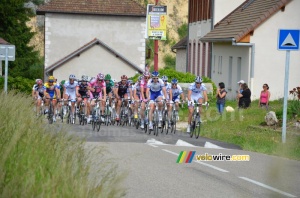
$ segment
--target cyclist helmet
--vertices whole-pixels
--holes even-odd
[[[127,80],[129,78],[125,75],[122,75],[121,77],[122,81],[123,79]]]
[[[130,80],[126,81],[129,83],[127,84],[131,84],[129,85],[133,84],[133,80],[128,79]]]
[[[165,83],[165,81],[168,81],[168,77],[164,75],[163,77],[162,75],[162,79]]]
[[[87,75],[82,75],[82,76],[81,80],[85,82],[88,82],[88,78],[89,79]]]
[[[36,79],[35,83],[36,81],[36,85],[37,84],[41,83],[43,81],[40,79]]]
[[[139,76],[138,81],[141,81],[143,78],[143,76]]]
[[[55,77],[53,76],[49,76],[48,81],[50,82],[54,82],[55,81]]]
[[[97,79],[100,80],[104,80],[104,75],[101,73],[100,72],[97,76]]]
[[[69,77],[69,79],[71,79],[75,80],[76,78],[74,74],[71,74]]]
[[[96,78],[95,77],[91,77],[89,81],[90,82],[94,81]]]
[[[195,82],[198,83],[202,83],[202,78],[199,76],[198,75],[195,79]]]
[[[111,80],[111,75],[110,74],[106,74],[105,76],[105,80]]]
[[[114,79],[111,80],[115,83],[118,82]]]
[[[150,73],[147,71],[146,70],[143,74],[144,77],[150,77]]]
[[[173,79],[172,79],[171,83],[173,84],[177,84],[178,82],[179,81],[175,78]]]
[[[159,77],[159,72],[155,71],[152,72],[152,77]]]

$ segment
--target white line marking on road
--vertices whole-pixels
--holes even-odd
[[[206,144],[205,142],[204,148],[213,148],[220,149],[224,149],[224,148],[219,146],[206,141]]]
[[[146,144],[155,148],[159,147],[153,144]]]
[[[178,156],[180,155],[176,153],[165,149],[161,149],[164,151],[174,155]]]
[[[267,185],[256,181],[248,178],[246,177],[239,177],[239,178],[247,181],[257,185],[268,189],[276,192],[289,197],[296,197],[296,196],[280,190]]]
[[[197,147],[195,146],[194,145],[179,139],[178,140],[175,145],[178,146],[184,146],[193,147]]]
[[[197,161],[194,160],[194,162],[198,163],[205,166],[212,168],[221,172],[229,172],[229,171],[222,169],[212,165]],[[179,156],[179,154],[165,149],[161,149],[164,151],[174,155]]]
[[[226,173],[229,172],[229,171],[222,169],[212,165],[204,163],[204,162],[197,161],[193,161],[195,162],[203,165],[214,169],[219,171],[222,172]]]

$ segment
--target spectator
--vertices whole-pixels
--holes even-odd
[[[251,92],[246,83],[243,83],[242,86],[241,86],[243,90],[242,93],[238,93],[239,104],[238,102],[239,109],[240,108],[245,108],[245,109],[249,107],[250,107],[251,101]]]
[[[246,82],[243,80],[241,80],[238,82],[239,88],[237,92],[240,93],[242,93],[243,92],[242,85],[243,84]]]
[[[217,105],[218,111],[221,115],[223,113],[225,104],[225,99],[227,92],[225,89],[225,84],[222,82],[219,83],[219,88],[217,90],[217,96],[216,94],[217,100]]]
[[[261,107],[265,107],[268,111],[269,100],[270,96],[271,95],[269,91],[269,87],[268,84],[263,84],[263,89],[260,94],[259,106]]]

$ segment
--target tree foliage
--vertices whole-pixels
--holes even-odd
[[[177,28],[179,29],[177,29],[180,40],[186,36],[187,36],[188,30],[188,24],[187,23],[183,23],[180,27]]]
[[[30,21],[30,17],[34,16],[32,9],[24,7],[24,3],[28,2],[28,0],[0,0],[0,37],[12,44],[15,45],[16,49],[15,57],[16,57],[15,61],[9,63],[9,75],[14,77],[21,76],[31,78],[42,77],[40,76],[33,76],[31,72],[31,67],[39,67],[41,71],[43,64],[38,52],[34,50],[34,46],[30,46],[28,45],[35,33],[25,24]],[[36,0],[37,4],[41,0]]]

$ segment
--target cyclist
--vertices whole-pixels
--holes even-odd
[[[34,91],[33,97],[36,101],[36,114],[39,115],[40,109],[42,102],[43,99],[46,93],[46,88],[43,84],[42,80],[41,79],[37,79],[34,88],[33,93]]]
[[[38,82],[42,79],[36,79],[35,83],[32,88],[32,97],[34,101],[36,99],[35,95],[36,97],[36,91],[35,90],[38,85]]]
[[[164,75],[165,76],[161,76],[163,77],[161,78],[164,83],[164,84],[166,88],[167,96],[167,98],[163,98],[169,101],[167,104],[168,118],[168,127],[170,127],[170,121],[172,110],[172,96],[171,83],[168,82],[168,77]]]
[[[150,73],[147,71],[143,73],[143,78],[141,79],[140,86],[140,91],[141,109],[140,113],[141,117],[141,129],[144,129],[145,113],[146,101],[147,103],[148,99],[146,95],[147,88],[147,84],[150,78]]]
[[[79,113],[79,105],[83,98],[84,98],[84,105],[87,107],[86,110],[87,121],[89,124],[90,120],[90,104],[88,99],[86,99],[90,97],[90,91],[91,89],[88,83],[88,76],[84,75],[83,74],[81,80],[77,85],[76,89],[77,103],[77,113]]]
[[[194,101],[201,104],[203,103],[203,99],[205,100],[205,104],[207,104],[208,100],[207,95],[207,90],[205,86],[202,82],[202,78],[199,76],[197,76],[194,83],[190,84],[188,92],[188,106],[189,110],[188,121],[187,133],[190,133],[190,128],[192,117],[194,110]],[[202,108],[200,108],[200,113],[199,111],[200,115],[202,111]]]
[[[75,109],[76,95],[76,87],[78,86],[78,82],[74,80],[76,80],[76,79],[75,75],[71,74],[69,77],[69,81],[66,81],[63,85],[63,97],[65,101],[65,106],[68,102],[68,99],[72,100],[71,101],[71,114],[73,117]]]
[[[120,110],[122,101],[122,98],[128,99],[128,94],[129,92],[129,97],[131,100],[132,96],[132,90],[130,84],[128,82],[128,77],[126,75],[122,75],[121,77],[121,81],[117,83],[116,82],[115,89],[115,94],[117,102],[116,115],[116,120],[119,121]],[[127,106],[127,101],[125,101],[125,105]]]
[[[132,92],[133,90],[134,106],[134,118],[138,118],[138,108],[139,104],[141,101],[141,87],[140,85],[142,78],[143,80],[143,76],[139,76],[138,81],[134,84],[133,88]]]
[[[147,89],[146,93],[147,97],[148,98],[150,99],[150,103],[149,121],[150,121],[149,126],[149,130],[153,130],[153,122],[152,124],[153,117],[152,117],[155,107],[154,103],[156,99],[157,103],[158,101],[159,119],[161,122],[162,118],[162,105],[163,95],[166,99],[167,98],[166,89],[164,84],[162,80],[160,79],[159,78],[159,72],[155,71],[153,72],[152,73],[152,79],[148,81],[147,85]]]
[[[173,80],[172,78],[171,84],[172,88],[171,86],[172,94],[172,100],[175,104],[176,114],[176,119],[178,119],[178,115],[179,105],[180,98],[182,101],[184,98],[184,94],[182,89],[179,84],[178,86],[178,81],[175,77]]]
[[[49,105],[49,100],[50,98],[54,100],[52,100],[53,105],[54,113],[53,121],[56,122],[56,109],[57,99],[59,100],[61,95],[60,92],[59,88],[61,88],[57,85],[56,85],[54,76],[49,76],[48,81],[44,85],[46,88],[46,92],[45,109],[45,113],[48,113]]]
[[[111,106],[111,103],[113,95],[114,89],[113,91],[114,87],[114,83],[112,79],[111,80],[111,76],[110,74],[106,74],[105,77],[106,89],[106,93],[109,98],[109,106]]]
[[[64,80],[62,80],[59,85],[60,85],[61,98],[64,98],[64,94],[63,96],[64,90],[64,85],[66,81]]]
[[[104,122],[105,105],[106,101],[106,84],[104,80],[105,78],[103,74],[101,73],[99,73],[96,78],[91,82],[90,82],[92,98],[91,104],[92,108],[97,104],[95,102],[97,98],[101,100],[101,120]],[[103,96],[102,94],[103,92]]]

